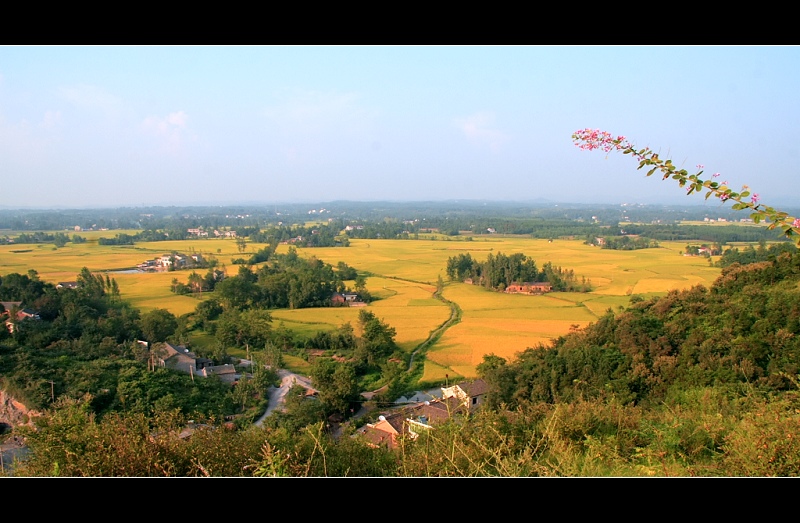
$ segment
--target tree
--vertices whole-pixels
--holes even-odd
[[[100,275],[93,275],[87,267],[83,267],[78,276],[76,281],[78,290],[81,295],[90,299],[97,299],[103,297],[105,294],[105,283],[103,277]]]
[[[65,233],[57,232],[54,234],[54,238],[53,242],[57,248],[64,247],[69,241],[69,237]]]
[[[217,321],[216,336],[221,343],[230,346],[243,347],[247,346],[261,348],[270,340],[272,319],[269,311],[261,309],[250,309],[243,311],[235,309],[224,310]]]
[[[244,253],[247,247],[247,242],[246,238],[242,237],[237,237],[236,240],[237,249],[239,253]]]
[[[358,276],[356,269],[349,266],[343,261],[339,261],[337,264],[337,268],[339,277],[343,280],[355,280]]]
[[[340,363],[328,358],[319,358],[311,368],[312,383],[319,392],[319,398],[323,403],[328,414],[336,413],[344,416],[348,413],[351,403],[357,400],[359,393],[357,377],[354,367],[347,363]]]
[[[234,277],[226,278],[216,285],[216,293],[220,302],[227,311],[227,309],[236,308],[242,310],[247,309],[258,303],[261,297],[260,289],[256,283],[252,281],[242,273],[240,268],[240,274]]]
[[[223,311],[223,307],[218,300],[214,298],[210,298],[199,303],[195,308],[195,313],[196,319],[202,322],[204,326],[209,322],[217,319]]]
[[[188,278],[188,284],[194,294],[196,295],[202,292],[203,290],[204,279],[201,275],[194,271],[192,271]]]
[[[365,365],[369,367],[377,367],[387,359],[398,348],[395,341],[396,329],[383,322],[372,313],[362,309],[359,313],[359,322],[362,334],[357,343],[353,356],[361,365]]]
[[[143,314],[140,319],[140,328],[145,339],[152,344],[152,343],[165,341],[174,334],[178,327],[177,317],[172,313],[165,309],[157,308]]]
[[[253,355],[254,359],[258,358],[259,362],[263,361],[263,365],[267,365],[272,369],[277,369],[283,367],[284,364],[282,352],[279,346],[270,340],[265,345],[263,352],[260,356]]]

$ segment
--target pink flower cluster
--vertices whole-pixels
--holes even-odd
[[[584,150],[592,150],[599,149],[605,152],[609,152],[613,150],[620,150],[627,149],[631,147],[624,136],[618,136],[615,138],[610,133],[596,129],[585,128],[585,129],[576,131],[573,135],[573,139],[577,147]]]
[[[733,200],[753,209],[760,215],[787,225],[792,218],[773,213],[771,209],[761,209],[758,204],[760,197],[757,193],[753,193],[749,204],[742,201],[740,196],[732,192],[726,187],[728,182],[723,180],[720,184],[704,182],[698,178],[705,168],[704,164],[697,164],[698,173],[688,177],[685,170],[675,171],[670,162],[663,164],[648,146],[638,152],[624,136],[614,137],[611,133],[597,129],[586,128],[573,133],[572,138],[578,148],[585,150],[601,150],[607,153],[616,150],[620,150],[630,154],[640,162],[640,168],[646,164],[656,164],[656,168],[662,169],[665,179],[674,173],[674,178],[679,178],[681,187],[691,181],[686,193],[692,193],[695,186],[704,185],[709,191],[706,198],[713,194],[722,201]],[[795,218],[791,223],[791,227],[795,229],[795,235],[800,229],[800,218]],[[716,172],[712,175],[712,179],[720,177],[720,173]],[[745,184],[741,191],[748,191],[749,187]],[[800,237],[796,241],[800,247]],[[787,235],[792,234],[788,230]]]

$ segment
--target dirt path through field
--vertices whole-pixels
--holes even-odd
[[[437,328],[429,334],[428,338],[416,347],[412,353],[409,363],[408,371],[410,372],[413,366],[414,359],[418,352],[424,351],[439,340],[446,330],[460,322],[462,312],[458,304],[447,299],[442,294],[440,289],[434,292],[434,297],[449,306],[451,313],[449,318]]]

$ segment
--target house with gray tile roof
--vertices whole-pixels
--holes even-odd
[[[485,400],[485,396],[488,390],[488,385],[484,380],[479,379],[461,382],[450,387],[446,387],[442,388],[443,398],[457,398],[467,409],[472,410],[480,406]]]
[[[406,436],[413,440],[425,431],[434,429],[436,425],[440,424],[454,416],[468,412],[467,407],[461,399],[454,397],[430,400],[410,406],[405,406],[383,414],[379,416],[378,421],[364,425],[356,431],[356,437],[362,437],[370,446],[385,446],[390,449],[396,448],[401,437]]]

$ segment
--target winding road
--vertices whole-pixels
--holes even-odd
[[[315,391],[308,377],[293,373],[284,369],[278,369],[277,373],[281,380],[279,387],[270,387],[268,392],[269,396],[269,400],[267,408],[264,413],[254,424],[262,427],[264,419],[272,413],[276,409],[284,403],[285,396],[294,385],[300,385],[310,390]]]
[[[281,379],[280,387],[270,387],[268,391],[269,397],[268,407],[262,416],[254,424],[262,427],[264,419],[277,409],[283,405],[286,394],[295,385],[300,385],[315,392],[309,377],[293,373],[285,369],[278,369],[278,375]],[[459,322],[461,318],[461,309],[457,304],[443,297],[438,289],[433,293],[434,297],[449,306],[451,313],[448,319],[430,333],[426,340],[419,344],[411,354],[407,372],[412,370],[415,356],[420,352],[428,348],[436,342],[446,330]],[[363,407],[352,419],[358,418],[365,413],[365,408]],[[240,360],[244,365],[251,364],[248,360]],[[424,283],[411,280],[404,280],[416,283]],[[380,388],[376,391],[372,391],[372,394],[379,392]]]

